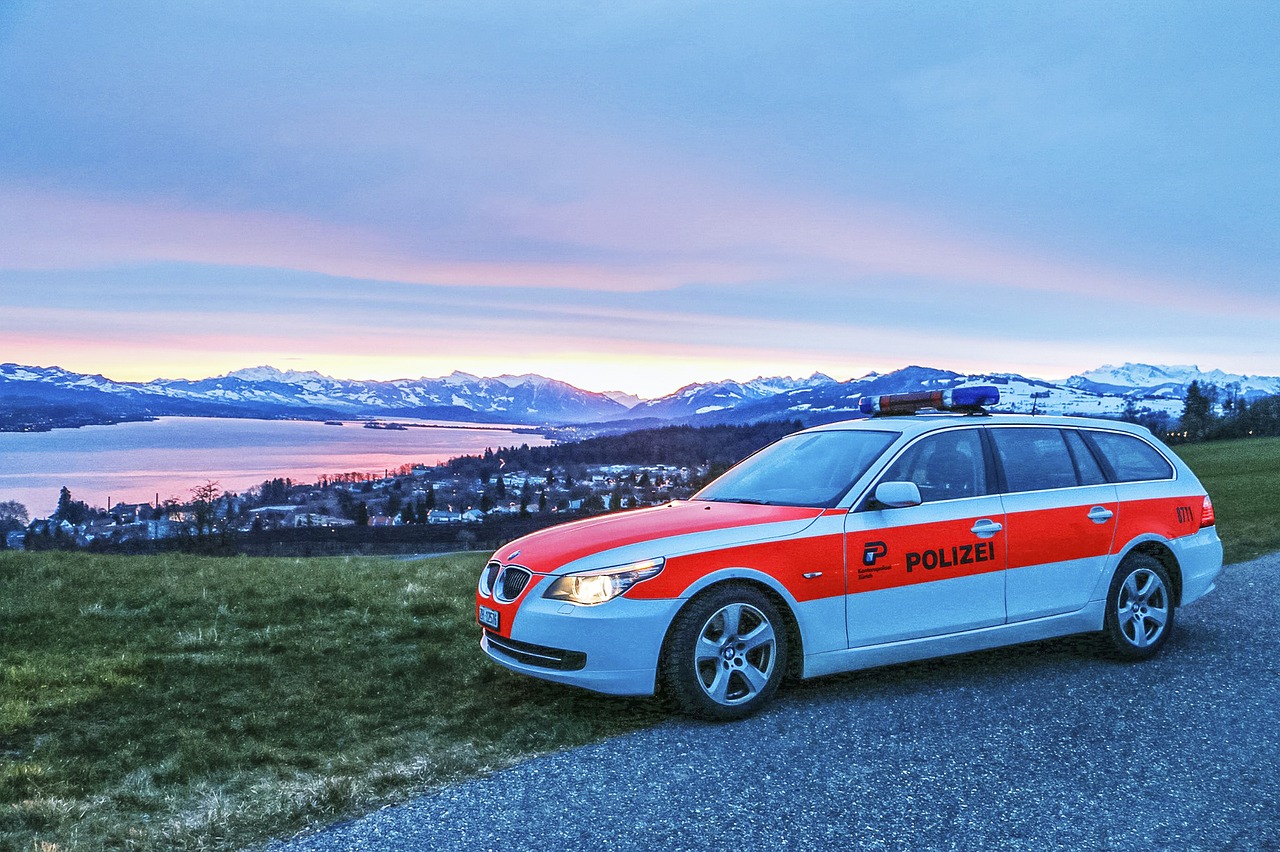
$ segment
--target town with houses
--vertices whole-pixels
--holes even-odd
[[[9,530],[4,543],[14,549],[66,546],[108,548],[132,543],[198,539],[221,534],[268,534],[275,531],[426,526],[441,528],[431,538],[467,544],[477,541],[467,528],[508,519],[526,519],[533,526],[551,525],[591,514],[656,505],[690,496],[707,478],[710,466],[628,465],[567,465],[536,471],[501,469],[497,458],[498,470],[460,460],[438,466],[414,465],[379,474],[341,473],[310,484],[275,478],[241,494],[222,491],[214,481],[192,489],[192,499],[116,504],[103,508],[87,506],[64,489],[55,515]],[[443,528],[454,528],[461,534],[451,537]]]

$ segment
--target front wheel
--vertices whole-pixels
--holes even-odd
[[[1172,586],[1167,570],[1157,559],[1144,554],[1133,554],[1124,560],[1113,578],[1107,598],[1104,631],[1109,649],[1117,656],[1127,659],[1145,659],[1155,655],[1168,639],[1173,627],[1175,610],[1172,594]]]
[[[699,718],[722,721],[742,718],[759,710],[776,691],[786,668],[786,644],[783,618],[769,597],[749,586],[733,585],[714,589],[697,599],[676,617],[662,663],[665,685],[681,710]]]

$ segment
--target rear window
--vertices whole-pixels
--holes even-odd
[[[1112,432],[1088,431],[1084,433],[1110,468],[1113,481],[1126,482],[1169,479],[1174,477],[1173,467],[1163,455],[1148,443],[1135,436]]]

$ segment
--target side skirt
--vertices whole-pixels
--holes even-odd
[[[1075,612],[950,634],[813,654],[805,656],[803,677],[807,678],[977,651],[998,647],[1101,630],[1104,622],[1105,601],[1090,601],[1086,606]]]

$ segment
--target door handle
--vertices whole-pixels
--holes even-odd
[[[989,538],[1002,530],[1002,524],[988,519],[980,519],[974,523],[971,532],[981,538]]]
[[[1089,510],[1087,517],[1096,524],[1102,524],[1113,518],[1115,513],[1101,506],[1095,506]]]

